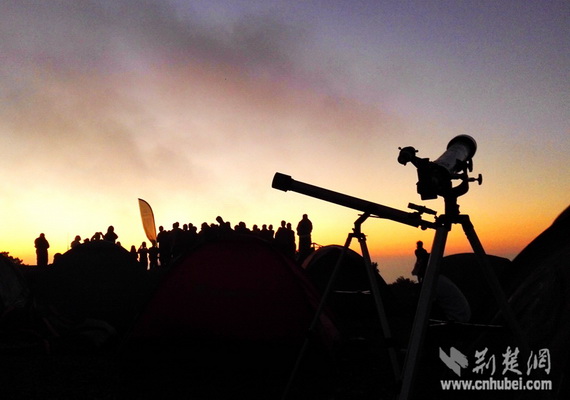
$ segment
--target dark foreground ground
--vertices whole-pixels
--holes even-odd
[[[398,391],[381,328],[374,314],[357,312],[357,319],[343,321],[343,336],[334,348],[324,351],[311,343],[287,391],[288,385],[301,344],[286,347],[256,343],[244,344],[222,343],[205,339],[183,339],[175,343],[154,343],[130,341],[122,337],[113,337],[100,344],[96,341],[98,335],[85,329],[66,332],[59,337],[39,336],[40,330],[3,332],[0,350],[0,399],[183,399],[210,400],[243,399],[261,400],[282,399],[287,394],[287,399],[341,400],[396,399]],[[513,393],[460,393],[443,393],[437,386],[439,379],[450,375],[437,356],[437,346],[460,346],[481,333],[471,328],[444,325],[430,327],[415,399],[513,399]],[[399,369],[403,365],[406,345],[412,322],[411,315],[390,315],[390,321],[398,356]],[[503,337],[504,333],[499,331],[494,334],[496,338]]]
[[[184,347],[179,344],[163,347],[164,353],[157,353],[141,347],[131,347],[118,343],[98,348],[81,341],[68,340],[64,343],[53,343],[49,352],[38,343],[27,348],[9,348],[5,345],[2,350],[0,373],[0,399],[7,399],[213,399],[260,399],[283,399],[292,370],[291,360],[297,356],[296,349],[291,349],[290,354],[283,354],[283,350],[267,348],[265,353],[259,354],[231,346],[213,349],[209,343],[190,343]],[[345,341],[334,352],[334,357],[330,358],[317,351],[308,351],[287,393],[287,399],[344,400],[397,399],[398,387],[394,380],[383,340],[361,337]],[[515,393],[495,392],[443,393],[437,386],[440,378],[452,378],[433,352],[424,355],[415,399],[516,399]],[[438,328],[431,329],[428,347],[433,347],[434,333],[437,341],[463,336],[455,327],[438,333]],[[404,350],[399,350],[399,363],[403,362]],[[276,360],[284,360],[284,364],[277,364]],[[379,334],[370,330],[370,334]]]
[[[288,345],[256,343],[231,343],[204,338],[183,338],[176,341],[157,343],[132,340],[128,327],[117,333],[97,320],[69,319],[68,315],[50,307],[57,293],[41,294],[47,279],[43,273],[28,273],[27,277],[36,296],[31,306],[0,326],[0,399],[198,399],[280,399],[287,393],[287,399],[393,399],[397,388],[377,315],[372,311],[369,295],[355,301],[345,312],[348,317],[338,322],[343,334],[332,347],[325,349],[311,341],[292,380],[293,369],[303,342]],[[400,308],[401,315],[391,317],[392,331],[397,343],[397,352],[401,366],[412,317]]]
[[[311,341],[293,380],[289,381],[303,341],[291,344],[230,342],[204,338],[184,338],[153,343],[134,339],[128,334],[131,322],[120,319],[126,310],[105,309],[106,313],[116,326],[122,326],[118,333],[98,320],[80,319],[72,320],[48,306],[56,303],[58,291],[53,291],[55,281],[46,286],[45,275],[27,275],[36,298],[32,306],[0,325],[0,399],[206,399],[213,400],[246,399],[258,400],[287,399],[341,400],[396,399],[399,391],[378,317],[370,297],[360,294],[358,298],[333,297],[331,306],[336,309],[337,325],[341,334],[338,341],[327,349]],[[503,328],[472,325],[432,323],[428,329],[413,400],[441,399],[514,400],[568,398],[552,390],[532,393],[475,391],[467,392],[443,392],[439,385],[440,379],[453,379],[454,375],[441,361],[438,351],[440,347],[448,351],[452,346],[473,357],[475,350],[487,347],[499,358],[509,346],[517,345],[511,334]],[[399,370],[403,367],[417,300],[418,286],[391,287],[392,299],[387,309]],[[76,292],[73,296],[78,304],[82,293]],[[41,289],[50,286],[49,297]]]

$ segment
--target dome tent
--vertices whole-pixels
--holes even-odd
[[[509,302],[528,342],[530,349],[536,352],[542,349],[547,349],[550,355],[551,369],[549,375],[542,378],[553,380],[554,390],[558,392],[559,398],[568,398],[570,391],[567,377],[570,372],[570,321],[567,316],[570,311],[570,248],[570,207],[568,207],[551,225],[528,245],[523,250],[512,262],[510,289],[512,293]],[[550,398],[548,393],[541,393],[542,398]]]
[[[568,398],[570,394],[570,386],[567,380],[570,369],[570,323],[567,316],[570,309],[570,296],[568,290],[570,283],[570,210],[568,207],[555,221],[524,248],[509,264],[505,264],[502,274],[502,283],[511,310],[521,329],[523,338],[528,346],[528,352],[524,350],[525,346],[518,341],[499,312],[490,326],[467,327],[462,330],[456,328],[454,342],[458,337],[464,339],[458,344],[451,341],[446,346],[453,345],[465,354],[472,357],[475,351],[485,347],[491,355],[504,356],[509,347],[520,352],[516,358],[523,381],[533,381],[546,380],[552,383],[552,390],[530,391],[512,391],[510,399],[549,399]],[[474,398],[503,398],[506,392],[499,392],[497,397],[493,397],[490,392],[481,392],[480,394],[473,393]],[[543,355],[545,350],[548,356],[542,359],[541,369],[534,361],[539,354]],[[461,377],[469,379],[474,373],[466,370],[469,374]],[[437,346],[433,352],[436,360]],[[450,370],[445,369],[446,374],[451,374]],[[440,397],[445,398],[443,391]]]
[[[135,325],[130,337],[136,348],[156,349],[156,353],[192,353],[192,359],[211,363],[215,359],[224,364],[241,363],[247,360],[250,364],[275,365],[281,363],[285,368],[296,354],[315,313],[319,298],[318,293],[300,267],[265,241],[254,237],[236,234],[228,237],[203,242],[177,261],[164,276],[156,291]],[[327,314],[321,316],[322,327],[315,341],[324,346],[330,345],[336,337],[336,331]]]
[[[370,290],[370,283],[364,265],[364,261],[363,257],[352,249],[347,249],[344,259],[335,281],[335,290],[350,291],[363,291]],[[303,267],[307,272],[317,287],[323,292],[338,259],[343,251],[344,247],[339,245],[328,245],[320,248],[309,256],[303,263]],[[388,287],[386,283],[379,273],[377,275],[379,287],[383,290]]]
[[[93,241],[80,245],[62,254],[54,264],[44,271],[41,283],[36,284],[35,292],[39,303],[53,306],[62,315],[76,321],[87,319],[98,320],[108,323],[119,333],[125,332],[132,326],[133,322],[150,295],[152,287],[148,274],[140,268],[138,263],[127,250],[118,245],[105,241]]]
[[[445,256],[442,259],[440,267],[440,273],[448,278],[456,285],[467,300],[470,306],[472,314],[470,322],[477,323],[489,323],[499,309],[488,282],[485,277],[477,255],[473,253],[460,253]],[[492,270],[497,277],[501,277],[511,264],[509,259],[493,255],[484,255]]]
[[[24,277],[11,260],[3,255],[0,255],[0,317],[11,310],[24,307],[27,303],[30,292],[26,281]]]
[[[375,312],[371,296],[369,296],[371,288],[363,257],[352,249],[347,249],[333,286],[332,307],[342,314],[352,315],[360,309],[366,313],[370,311]],[[326,245],[314,252],[304,261],[303,267],[319,291],[324,292],[344,247],[339,245]],[[387,313],[392,313],[396,311],[396,301],[387,284],[378,272],[376,278],[378,287]],[[367,298],[361,299],[363,295]],[[352,301],[355,304],[349,305]]]

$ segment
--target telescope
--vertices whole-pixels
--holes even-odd
[[[440,195],[445,198],[452,197],[457,197],[466,193],[468,189],[468,182],[475,181],[482,183],[482,178],[480,174],[476,179],[467,177],[467,171],[471,172],[473,167],[472,160],[477,148],[475,140],[470,135],[459,135],[454,138],[448,143],[446,151],[438,158],[434,161],[431,161],[427,158],[420,158],[416,156],[417,150],[413,147],[400,148],[398,159],[399,164],[405,165],[410,161],[417,169],[418,178],[417,187],[417,191],[423,200],[435,199]],[[461,179],[463,183],[453,188],[451,182],[454,179]]]
[[[415,227],[419,227],[426,229],[433,226],[433,222],[423,220],[420,214],[424,211],[408,212],[403,211],[351,196],[298,181],[294,180],[291,176],[280,173],[275,173],[272,183],[272,188],[278,189],[286,192],[290,190],[302,194],[346,207],[361,211],[372,216],[391,220]]]

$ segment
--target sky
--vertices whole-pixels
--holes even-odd
[[[469,215],[487,253],[512,259],[569,205],[570,97],[570,3],[563,1],[506,0],[502,1],[332,1],[56,0],[52,1],[0,0],[0,249],[35,265],[34,239],[44,232],[50,244],[50,256],[67,251],[74,236],[89,237],[113,224],[123,247],[138,246],[146,240],[136,199],[144,198],[153,208],[157,225],[214,223],[217,215],[232,223],[279,225],[282,219],[295,226],[305,212],[313,222],[313,241],[321,245],[343,244],[360,212],[294,192],[284,192],[270,188],[276,171],[303,182],[406,211],[408,203],[422,204],[443,214],[443,198],[422,201],[416,191],[416,168],[397,164],[398,147],[414,146],[421,158],[437,159],[454,136],[467,133],[478,142],[471,175],[483,174],[483,185],[471,184],[469,192],[458,199],[462,212]],[[429,250],[434,233],[383,219],[369,219],[362,225],[372,257],[386,281],[411,274],[416,240],[422,240]],[[459,225],[452,227],[445,254],[472,251]]]

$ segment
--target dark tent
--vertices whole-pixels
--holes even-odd
[[[334,291],[366,291],[370,290],[370,283],[364,265],[364,261],[363,257],[352,249],[348,248],[335,281]],[[343,246],[337,245],[328,245],[320,248],[304,260],[303,266],[319,290],[324,291],[335,265],[343,250]],[[380,287],[385,288],[388,287],[380,274],[377,274],[378,283]]]
[[[570,398],[570,386],[567,381],[570,371],[570,317],[570,253],[570,206],[542,233],[525,248],[513,261],[510,272],[511,280],[510,287],[513,293],[510,299],[511,306],[529,342],[530,349],[536,352],[542,349],[548,349],[551,357],[551,374],[545,378],[553,379],[557,398]],[[543,397],[537,396],[533,398],[556,398],[551,393],[540,393]]]
[[[370,282],[366,271],[364,259],[361,255],[351,249],[347,249],[332,287],[332,291],[327,300],[327,304],[334,312],[346,335],[356,335],[358,328],[364,324],[375,323],[379,321],[372,294]],[[303,267],[315,285],[323,294],[344,247],[339,245],[328,245],[320,248],[307,257],[303,263]],[[394,315],[398,312],[397,302],[389,287],[379,273],[375,273],[376,279],[386,313]]]
[[[570,318],[570,255],[570,208],[568,208],[544,231],[523,249],[511,262],[504,265],[502,276],[502,283],[508,298],[509,304],[527,342],[530,353],[525,352],[521,344],[499,314],[493,325],[499,323],[503,328],[496,329],[490,326],[471,327],[450,329],[456,334],[452,337],[448,332],[447,338],[453,338],[446,346],[454,345],[469,356],[473,356],[475,350],[488,348],[490,353],[502,358],[509,347],[519,349],[521,352],[517,359],[521,377],[525,381],[547,380],[552,382],[552,390],[512,391],[508,394],[510,399],[557,399],[570,398],[570,386],[567,380],[570,373]],[[474,393],[468,398],[483,398],[488,399],[505,398],[506,392],[497,392],[495,397],[490,392]],[[437,346],[441,346],[442,331],[438,330],[438,340],[430,366],[438,359]],[[465,339],[478,333],[476,337],[469,340],[469,346],[457,338]],[[473,283],[465,287],[475,288],[479,283]],[[479,299],[482,305],[487,302],[483,299]]]
[[[19,309],[24,307],[27,303],[29,296],[29,289],[25,279],[11,260],[0,254],[0,316],[14,309]]]
[[[252,358],[254,352],[278,362],[277,350],[286,350],[280,354],[289,358],[294,355],[305,336],[318,304],[318,293],[300,267],[263,240],[254,237],[237,235],[202,243],[177,262],[164,277],[154,295],[132,331],[131,341],[143,344],[153,343],[160,347],[174,347],[174,352],[195,351],[191,359],[196,360],[198,350],[233,347],[247,350],[248,358]],[[329,345],[337,333],[326,314],[322,314],[322,328],[316,341]],[[229,363],[232,356],[228,351],[222,355],[224,363]],[[214,356],[212,351],[208,356],[211,361]]]
[[[126,249],[106,241],[92,241],[73,248],[59,257],[56,263],[31,277],[38,303],[54,307],[57,312],[75,321],[87,319],[105,321],[120,333],[131,327],[141,308],[149,298],[152,289],[147,272],[142,270],[137,262]]]
[[[443,257],[440,269],[440,273],[450,279],[461,291],[466,298],[470,306],[472,315],[471,322],[489,322],[494,316],[498,308],[489,285],[485,277],[476,255],[472,253],[463,253]],[[500,280],[501,275],[510,267],[511,261],[505,258],[492,255],[486,255],[488,261],[497,279]]]
[[[550,227],[545,230],[523,249],[515,258],[510,268],[505,271],[504,281],[507,294],[512,294],[531,274],[535,272],[539,264],[543,263],[547,257],[561,257],[560,253],[564,252],[570,242],[570,206],[555,219]]]

